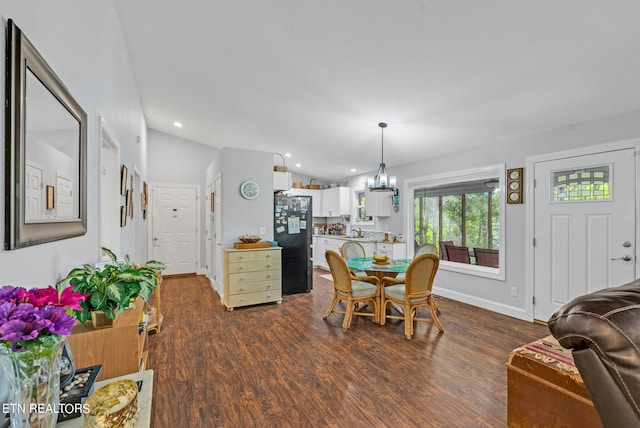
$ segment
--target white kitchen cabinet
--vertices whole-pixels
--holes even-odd
[[[391,259],[406,259],[406,243],[377,242],[376,245],[376,254],[384,256],[387,255]]]
[[[312,196],[312,217],[322,217],[322,190],[312,189],[290,189],[285,193],[290,196]]]
[[[284,191],[290,189],[291,185],[291,173],[287,172],[282,172],[274,171],[274,180],[273,191]]]
[[[341,247],[345,240],[330,237],[319,236],[317,239],[317,247],[314,247],[314,264],[322,269],[329,270],[329,267],[327,263],[325,254],[326,250],[333,250],[340,254],[341,254]]]
[[[350,215],[351,205],[351,193],[349,187],[336,187],[322,190],[322,217],[335,217],[345,215]]]
[[[382,192],[372,192],[367,190],[365,196],[365,210],[367,216],[387,217],[391,215],[393,192],[388,191]]]

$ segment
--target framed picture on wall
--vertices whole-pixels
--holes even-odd
[[[128,171],[127,167],[124,165],[122,165],[121,172],[121,195],[126,196],[127,187]]]
[[[46,209],[49,210],[53,210],[55,207],[55,196],[54,192],[55,190],[54,186],[48,185],[46,185]]]
[[[127,212],[127,207],[125,206],[121,206],[121,220],[120,225],[121,227],[125,227],[126,226]]]
[[[215,209],[214,202],[214,192],[211,192],[210,199],[210,211],[213,213]]]

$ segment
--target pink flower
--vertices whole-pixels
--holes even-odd
[[[72,309],[81,311],[83,309],[78,303],[83,300],[90,295],[88,293],[82,294],[73,290],[73,287],[66,287],[62,292],[59,297],[58,306],[64,307]]]

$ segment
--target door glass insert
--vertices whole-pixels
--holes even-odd
[[[569,170],[557,171],[552,172],[552,182],[553,188],[552,197],[552,201],[557,202],[587,201],[602,200],[610,200],[610,165]]]

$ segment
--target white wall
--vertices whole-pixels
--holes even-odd
[[[274,210],[273,187],[273,153],[229,148],[224,148],[222,160],[222,248],[232,248],[235,242],[239,242],[238,236],[245,234],[259,234],[266,240],[273,240],[273,216]],[[259,185],[260,191],[259,195],[256,199],[248,200],[242,197],[239,190],[241,183],[246,180],[253,180]],[[260,228],[265,227],[266,234],[260,234]]]
[[[518,139],[499,143],[486,147],[441,157],[388,168],[389,172],[397,176],[400,189],[400,212],[384,219],[377,219],[375,229],[380,230],[400,231],[410,238],[404,220],[407,207],[406,196],[402,190],[405,180],[428,175],[505,163],[507,168],[525,167],[527,158],[537,155],[640,137],[640,109],[615,116],[578,124],[572,124],[565,127]],[[442,270],[438,272],[435,283],[435,293],[444,295],[482,307],[520,318],[528,319],[525,311],[525,302],[531,301],[532,296],[527,294],[525,279],[525,258],[526,206],[529,196],[524,192],[524,204],[506,205],[506,245],[506,282]],[[362,186],[365,175],[350,178],[350,186]],[[511,297],[510,292],[511,287],[517,288],[517,297]]]
[[[99,239],[99,157],[100,149],[98,116],[102,115],[121,144],[122,161],[132,172],[135,165],[146,180],[146,124],[130,66],[114,4],[110,1],[61,0],[54,2],[46,0],[14,1],[2,0],[0,4],[1,21],[0,42],[4,52],[7,19],[13,19],[68,88],[70,92],[88,114],[88,178],[87,235],[10,251],[0,250],[0,285],[10,284],[28,287],[53,284],[73,267],[83,263],[96,261],[100,258]],[[121,228],[121,255],[133,253],[132,227]],[[3,197],[0,201],[0,223],[4,224],[5,201]],[[0,153],[0,166],[5,164],[5,154],[3,149]],[[4,121],[0,121],[0,135],[4,135]],[[1,70],[4,77],[5,62],[1,61]],[[4,83],[0,90],[4,100]],[[4,173],[0,179],[4,190]]]

